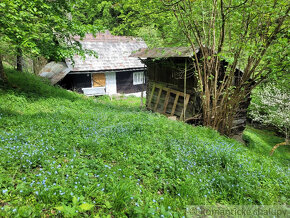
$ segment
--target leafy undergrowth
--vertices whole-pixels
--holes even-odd
[[[278,136],[275,132],[267,130],[256,129],[250,126],[247,126],[246,130],[244,132],[243,137],[246,142],[247,142],[247,146],[254,152],[258,155],[263,155],[264,157],[262,158],[268,158],[275,159],[275,161],[279,162],[284,165],[288,165],[289,167],[290,153],[290,147],[288,146],[281,146],[276,149],[272,157],[269,157],[270,152],[275,145],[277,144],[285,141],[285,139]]]
[[[233,140],[221,136],[213,130],[201,127],[194,128],[183,123],[169,120],[163,116],[139,109],[139,100],[132,98],[126,101],[109,100],[105,97],[101,98],[89,98],[51,86],[46,82],[32,75],[8,72],[9,85],[0,90],[0,166],[0,216],[24,216],[28,217],[49,215],[76,216],[106,215],[117,216],[144,216],[148,217],[163,216],[184,216],[186,205],[223,204],[287,204],[289,197],[289,184],[287,167],[274,158],[264,158]]]

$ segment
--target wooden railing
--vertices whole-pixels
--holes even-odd
[[[185,94],[182,92],[175,90],[169,88],[157,83],[152,83],[152,88],[150,93],[149,100],[147,106],[147,108],[155,112],[157,112],[172,116],[174,115],[178,101],[179,101],[180,97],[184,97],[185,95],[185,103],[180,116],[180,119],[182,119],[184,114],[185,114],[186,110],[190,97],[190,95],[189,94]],[[169,99],[171,93],[175,94],[176,95],[175,98],[170,114],[166,113]],[[166,92],[165,100],[162,109],[162,111],[157,111],[158,106],[159,106],[161,94],[162,94],[162,90]],[[157,97],[157,99],[154,106],[153,107],[151,106],[154,93],[156,89],[159,89]]]

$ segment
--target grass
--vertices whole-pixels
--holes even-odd
[[[26,217],[45,216],[62,216],[66,217],[79,216],[110,215],[108,216],[183,217],[187,205],[216,204],[245,204],[284,205],[289,203],[289,174],[288,170],[289,156],[285,156],[283,149],[277,151],[273,157],[268,157],[268,152],[259,152],[260,146],[266,149],[258,135],[263,133],[249,127],[246,133],[250,141],[250,146],[246,147],[231,139],[221,136],[213,130],[202,127],[192,127],[183,123],[169,120],[164,116],[145,111],[139,107],[140,99],[131,97],[126,100],[110,100],[106,97],[90,98],[55,87],[50,86],[47,81],[29,74],[8,71],[9,84],[0,86],[0,216]]]
[[[269,157],[270,152],[275,145],[277,144],[285,141],[285,139],[278,136],[275,132],[267,130],[257,129],[254,128],[250,126],[247,126],[246,130],[244,132],[243,136],[244,140],[248,142],[247,145],[250,149],[258,155],[263,155],[263,158],[267,158],[274,159],[278,162],[282,164],[282,165],[289,166],[290,155],[290,151],[289,146],[284,146],[278,147],[274,153],[273,152],[273,157]]]

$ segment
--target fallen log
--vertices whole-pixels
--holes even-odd
[[[270,156],[272,156],[274,152],[278,147],[282,146],[289,145],[288,140],[284,141],[286,142],[279,143],[275,145],[272,149],[270,153]]]

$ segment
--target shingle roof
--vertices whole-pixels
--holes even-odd
[[[112,36],[108,31],[105,33],[98,33],[95,38],[92,34],[87,34],[85,38],[80,41],[84,49],[89,49],[97,52],[98,58],[92,56],[86,55],[85,61],[81,56],[75,56],[74,59],[75,63],[73,67],[70,60],[66,60],[67,65],[71,68],[71,71],[93,71],[112,70],[134,68],[141,68],[145,67],[137,57],[129,57],[132,52],[137,50],[141,48],[147,48],[147,47],[144,41],[138,38],[129,37],[125,36]],[[78,37],[74,37],[74,39],[79,41],[81,39]]]
[[[130,58],[131,57],[148,58],[160,58],[179,57],[192,57],[193,55],[193,49],[190,47],[169,47],[167,48],[154,48],[152,49],[142,48],[136,52],[131,54]],[[195,49],[195,52],[198,53],[199,49]]]
[[[53,61],[45,65],[40,72],[39,76],[44,77],[50,80],[52,84],[55,84],[66,76],[70,71],[70,70],[64,62],[57,62],[57,63]]]

